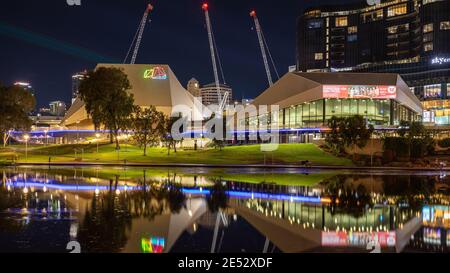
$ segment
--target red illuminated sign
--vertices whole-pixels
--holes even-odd
[[[396,232],[345,232],[339,231],[341,232],[322,232],[322,246],[356,246],[365,247],[368,243],[373,241],[378,244],[382,247],[391,247],[395,246],[396,242]]]
[[[340,98],[345,99],[345,98],[368,99],[395,99],[396,97],[397,90],[396,86],[380,86],[356,85],[323,85],[323,98]]]

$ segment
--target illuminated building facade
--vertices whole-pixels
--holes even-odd
[[[72,104],[76,100],[79,94],[79,88],[82,80],[86,77],[87,71],[83,71],[72,76]]]
[[[308,9],[303,14],[298,21],[297,67],[298,71],[361,72],[398,73],[410,87],[410,91],[422,100],[450,99],[450,50],[448,46],[450,39],[450,0],[386,0],[377,5],[369,6],[358,5],[354,6],[326,6]]]
[[[201,97],[201,92],[200,85],[199,81],[194,78],[193,78],[188,82],[187,87],[188,92],[189,92],[195,97]]]
[[[297,138],[300,131],[306,134],[308,130],[316,132],[327,126],[327,122],[332,116],[343,117],[361,115],[370,123],[375,125],[375,129],[381,129],[399,125],[401,121],[420,121],[422,114],[422,106],[418,98],[411,93],[407,85],[398,74],[364,73],[328,73],[320,72],[312,73],[291,72],[282,77],[279,81],[256,98],[254,102],[254,106],[279,105],[278,117],[274,118],[275,112],[271,113],[271,122],[277,122],[278,126],[274,125],[283,131],[283,135],[289,138],[288,142],[295,141],[290,137]],[[251,125],[258,124],[258,118],[251,117],[247,122]]]

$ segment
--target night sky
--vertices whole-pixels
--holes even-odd
[[[161,64],[169,64],[184,87],[191,77],[197,78],[202,84],[214,82],[204,16],[201,6],[202,0],[81,0],[81,6],[73,7],[67,5],[66,0],[45,0],[37,1],[16,0],[2,2],[0,8],[0,81],[5,85],[10,85],[16,81],[30,81],[36,93],[39,106],[46,106],[50,100],[63,100],[69,103],[71,96],[71,75],[85,69],[93,69],[98,62],[115,62],[122,63],[148,2],[154,5],[155,9],[151,16],[151,24],[147,25],[138,58],[136,63]],[[302,9],[312,5],[349,2],[356,0],[276,0],[209,0],[211,18],[227,83],[233,87],[235,99],[255,97],[267,88],[267,81],[256,33],[253,29],[253,21],[249,15],[250,9],[256,9],[261,24],[280,76],[286,73],[289,65],[295,65],[296,35],[296,20]]]

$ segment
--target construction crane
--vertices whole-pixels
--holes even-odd
[[[202,4],[202,9],[204,10],[205,14],[206,25],[207,29],[210,48],[212,64],[213,68],[215,84],[217,90],[218,100],[219,109],[218,107],[218,114],[221,115],[226,104],[229,94],[228,92],[225,92],[223,98],[220,89],[220,82],[218,70],[218,64],[219,64],[222,77],[224,84],[226,84],[220,59],[215,41],[211,23],[209,15],[209,10],[208,12],[209,7],[207,3]]]
[[[276,74],[279,79],[279,75],[269,49],[265,40],[264,35],[255,10],[250,11],[250,15],[254,20],[256,30],[262,55],[265,68],[269,84],[269,86],[273,86],[273,80],[267,55],[266,53],[266,49],[270,58]]]
[[[139,50],[143,35],[145,27],[147,23],[147,18],[151,11],[153,11],[154,7],[150,4],[148,4],[140,23],[140,24],[131,44],[124,61],[125,64],[129,56],[134,44],[134,48],[130,63],[131,64],[135,64],[136,60]]]

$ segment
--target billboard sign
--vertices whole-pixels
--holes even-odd
[[[326,98],[344,99],[348,98],[363,99],[396,99],[397,90],[396,86],[388,86],[366,85],[323,85],[323,97]]]

